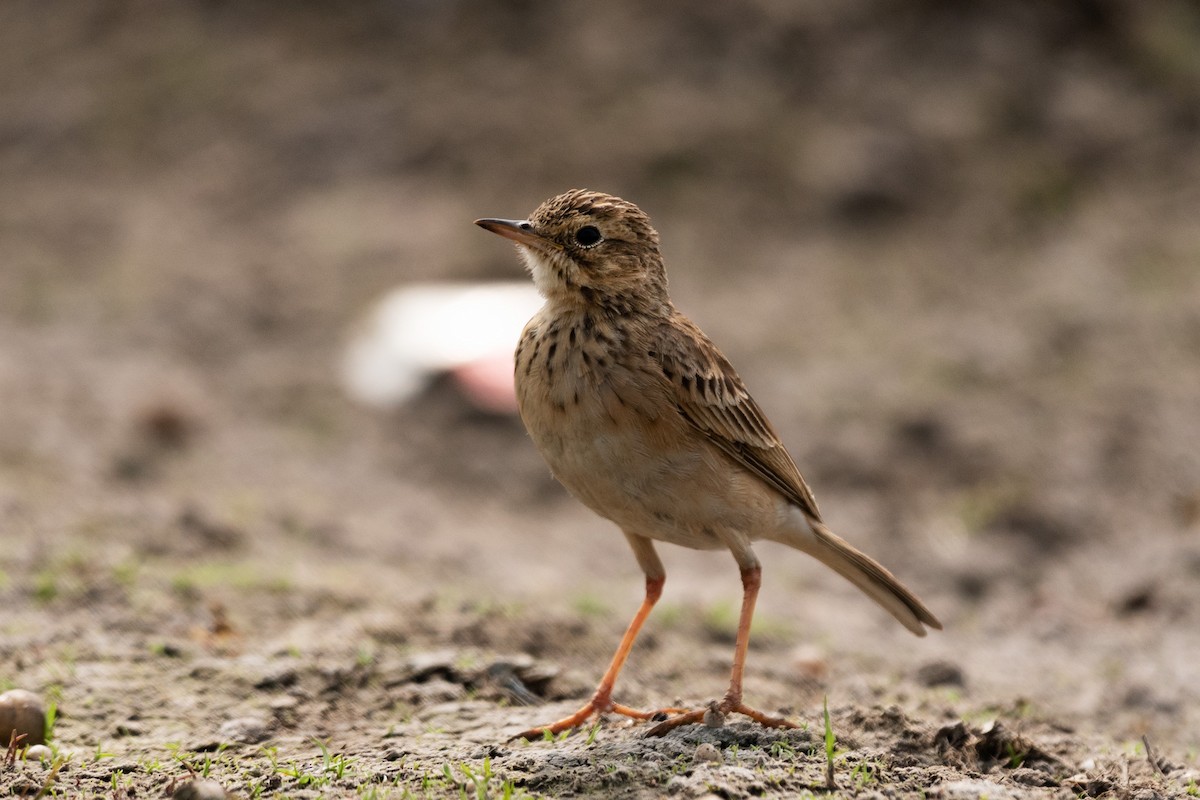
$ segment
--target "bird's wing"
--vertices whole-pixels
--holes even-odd
[[[818,522],[821,518],[815,498],[768,420],[727,359],[693,322],[678,313],[669,321],[662,324],[657,337],[657,349],[653,354],[673,388],[679,413],[721,450],[779,492]]]

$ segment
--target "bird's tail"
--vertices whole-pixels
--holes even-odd
[[[929,609],[886,568],[835,534],[819,521],[807,519],[812,535],[800,536],[788,536],[785,543],[798,548],[811,555],[847,579],[891,614],[918,637],[926,634],[925,626],[941,630],[942,625]]]

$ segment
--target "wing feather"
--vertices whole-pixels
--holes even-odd
[[[697,326],[681,314],[677,314],[669,321],[664,321],[659,331],[656,353],[664,374],[673,388],[679,413],[721,450],[798,506],[813,519],[820,521],[820,513],[814,496],[762,410],[750,395],[731,364]],[[688,335],[679,335],[681,326]]]

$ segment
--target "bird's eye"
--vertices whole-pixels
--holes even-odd
[[[583,247],[591,247],[599,243],[602,237],[598,228],[591,225],[587,225],[580,228],[575,234],[575,240],[577,244]]]

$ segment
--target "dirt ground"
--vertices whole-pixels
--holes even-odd
[[[196,776],[248,797],[768,797],[831,794],[877,798],[1181,797],[1200,793],[1200,19],[1195,3],[1100,0],[1054,3],[581,3],[378,0],[350,4],[134,0],[63,7],[34,0],[8,0],[0,15],[0,687],[34,690],[55,708],[49,763],[0,759],[0,795],[127,798],[168,796]],[[787,733],[741,723],[683,728],[659,740],[616,718],[557,742],[509,743],[512,733],[573,711],[588,695],[641,596],[641,575],[619,534],[556,487],[516,420],[479,413],[443,384],[390,414],[355,405],[339,387],[337,363],[356,322],[384,291],[413,281],[520,278],[512,250],[470,224],[478,216],[522,217],[544,198],[581,185],[637,201],[660,228],[676,301],[724,348],[788,442],[833,528],[887,564],[930,604],[947,629],[918,640],[809,558],[770,545],[746,677],[747,702],[803,722]],[[629,705],[702,704],[724,692],[740,587],[732,558],[663,547],[667,587],[617,689]],[[835,742],[831,791],[822,707],[827,699]]]

